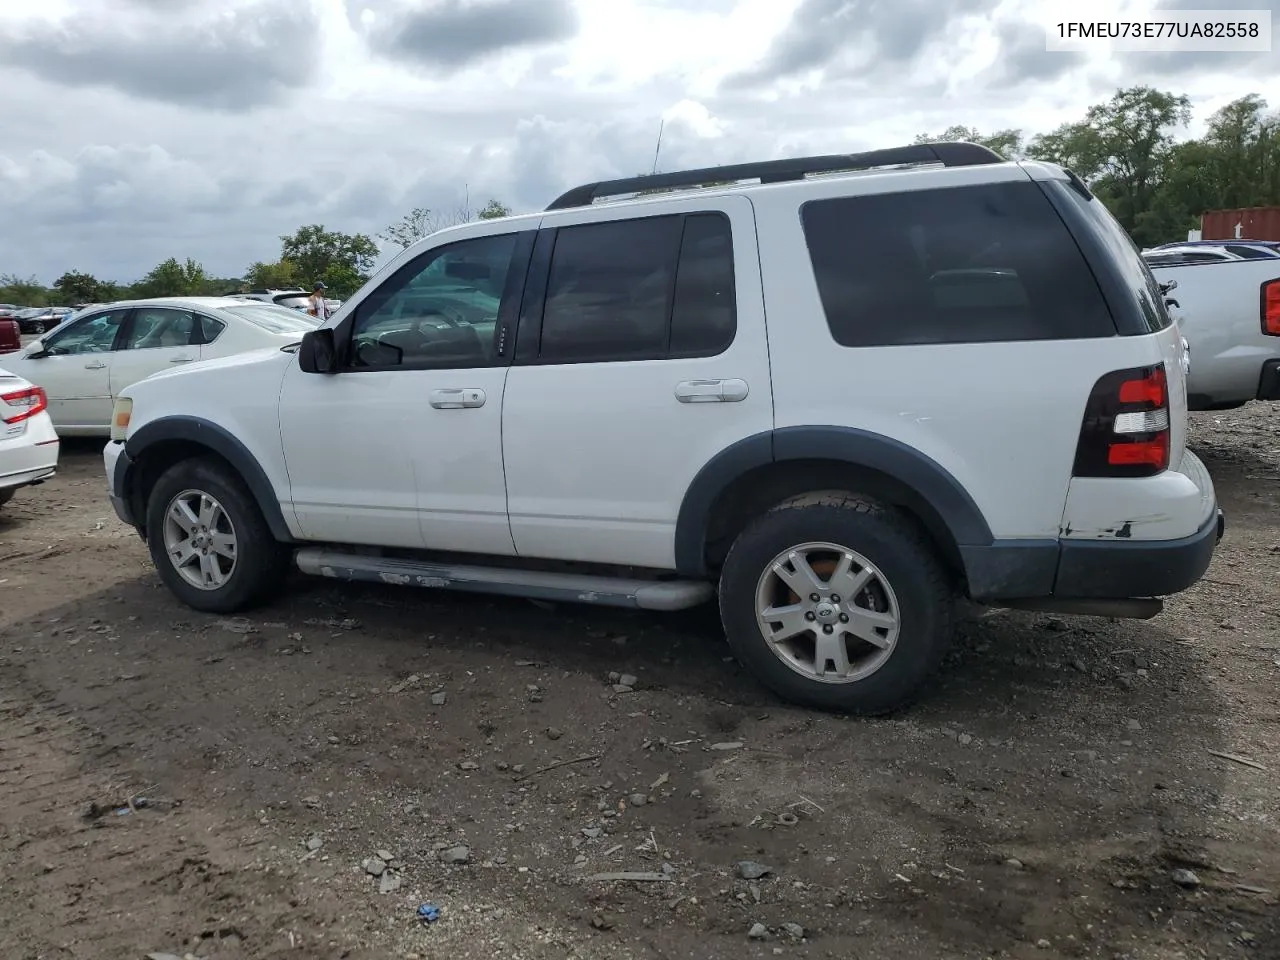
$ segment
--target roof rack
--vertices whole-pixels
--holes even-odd
[[[697,187],[715,183],[757,180],[761,183],[774,183],[800,180],[811,174],[842,172],[911,164],[941,164],[948,167],[992,164],[1006,162],[1006,158],[984,146],[968,142],[956,141],[912,145],[853,154],[817,156],[721,166],[584,184],[565,192],[545,209],[549,211],[590,205],[597,199],[646,191]]]

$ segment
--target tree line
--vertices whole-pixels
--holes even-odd
[[[1082,119],[1030,137],[1021,130],[1007,129],[985,135],[970,127],[954,126],[937,135],[921,134],[916,143],[956,140],[976,141],[1010,158],[1048,160],[1070,168],[1085,180],[1141,247],[1186,239],[1187,230],[1200,227],[1200,215],[1208,210],[1280,205],[1280,113],[1270,110],[1267,101],[1258,94],[1248,94],[1222,107],[1208,118],[1204,135],[1197,139],[1177,139],[1177,132],[1191,120],[1190,98],[1145,86],[1120,89],[1106,102],[1089,107]]]
[[[953,126],[936,135],[920,134],[916,143],[961,139],[981,143],[1012,159],[1045,159],[1071,168],[1089,184],[1140,246],[1182,240],[1206,210],[1280,204],[1280,117],[1260,94],[1245,95],[1209,116],[1203,137],[1179,140],[1178,135],[1192,117],[1189,97],[1145,86],[1121,88],[1108,101],[1089,107],[1081,119],[1032,136],[1017,128],[984,133],[967,126]],[[75,270],[66,271],[49,289],[36,280],[0,275],[0,302],[39,306],[158,296],[218,295],[256,288],[306,288],[319,279],[333,296],[347,298],[367,280],[380,251],[378,241],[364,234],[344,234],[312,223],[281,239],[281,253],[276,261],[252,263],[241,278],[213,277],[194,259],[168,258],[131,285],[108,282]],[[435,231],[457,223],[509,215],[510,209],[495,199],[478,211],[463,208],[443,215],[417,207],[377,236],[385,243],[403,248]]]
[[[317,281],[324,282],[328,296],[345,299],[368,280],[381,249],[375,239],[361,233],[351,234],[329,230],[321,223],[301,226],[293,234],[280,237],[281,251],[277,261],[251,263],[242,277],[219,277],[212,275],[195,259],[167,258],[134,283],[107,282],[79,270],[67,270],[48,288],[36,279],[0,274],[0,302],[28,306],[61,306],[169,296],[219,296],[257,289],[309,289]],[[510,208],[493,199],[477,212],[465,207],[443,214],[417,207],[377,236],[387,244],[404,248],[442,228],[477,219],[492,219],[510,215]]]

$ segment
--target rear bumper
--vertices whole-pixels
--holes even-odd
[[[1216,506],[1207,522],[1191,536],[1170,540],[1102,540],[998,541],[986,547],[961,547],[971,600],[989,602],[1051,598],[1062,600],[1114,600],[1163,597],[1181,592],[1196,583],[1204,574],[1225,531],[1225,515]]]
[[[11,490],[41,482],[54,476],[56,472],[56,464],[24,470],[10,472],[0,476],[0,491]]]
[[[1208,522],[1196,533],[1186,538],[1164,541],[1074,541],[1062,543],[1053,596],[1062,599],[1120,599],[1167,596],[1181,592],[1194,584],[1204,575],[1225,529],[1225,515],[1218,508]]]
[[[10,490],[42,481],[55,474],[60,452],[60,441],[47,416],[42,415],[18,426],[22,433],[13,437],[0,439],[0,490]]]

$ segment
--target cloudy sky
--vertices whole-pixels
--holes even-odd
[[[68,268],[129,282],[166,256],[195,257],[215,274],[238,276],[251,261],[278,257],[280,235],[306,223],[373,235],[415,205],[445,211],[497,197],[519,211],[536,210],[575,183],[650,169],[660,121],[665,120],[661,169],[894,145],[953,124],[1041,131],[1074,119],[1123,84],[1146,82],[1193,97],[1198,122],[1233,97],[1280,88],[1280,54],[1109,54],[1104,50],[1046,53],[1044,25],[1059,19],[1101,18],[1162,7],[1186,9],[1280,9],[1280,0],[0,0],[0,272],[51,281]]]

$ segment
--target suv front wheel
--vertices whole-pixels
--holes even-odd
[[[953,629],[955,598],[949,579],[931,544],[911,518],[891,508],[846,494],[810,494],[782,503],[750,524],[734,542],[720,574],[720,612],[729,642],[740,661],[778,695],[802,705],[868,715],[884,714],[908,704],[941,661]]]
[[[216,460],[200,458],[179,462],[163,473],[154,485],[148,500],[146,523],[148,547],[161,579],[182,602],[200,611],[225,614],[239,611],[264,599],[286,578],[289,549],[275,540],[252,495],[232,470]]]

